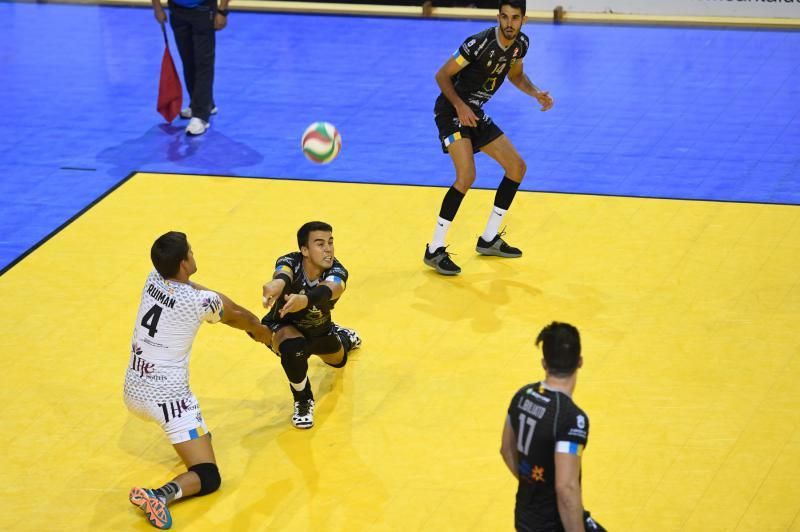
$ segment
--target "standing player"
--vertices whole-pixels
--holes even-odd
[[[467,38],[455,53],[438,71],[435,77],[441,91],[434,108],[435,116],[443,151],[451,155],[457,178],[444,197],[432,240],[425,248],[424,263],[444,275],[457,275],[462,271],[450,258],[445,245],[446,233],[476,175],[474,154],[481,150],[503,166],[505,174],[497,190],[493,209],[483,234],[477,239],[476,250],[480,254],[511,258],[522,256],[520,249],[509,246],[498,232],[504,216],[510,206],[526,170],[525,163],[508,138],[482,109],[507,77],[517,88],[536,99],[544,112],[553,107],[553,100],[548,93],[537,88],[523,71],[523,59],[529,48],[529,38],[519,30],[525,21],[525,0],[500,0],[498,19],[499,24]]]
[[[536,340],[537,346],[541,344],[544,356],[542,364],[546,372],[545,380],[525,386],[516,393],[510,404],[502,437],[501,454],[507,466],[518,481],[515,510],[515,526],[518,531],[547,532],[605,531],[583,508],[581,492],[581,455],[588,441],[589,423],[587,415],[571,399],[576,383],[577,371],[583,364],[578,330],[570,324],[554,322],[542,329]]]
[[[272,279],[263,286],[263,303],[266,308],[272,307],[262,321],[273,332],[271,350],[281,357],[281,363],[288,378],[294,399],[293,425],[297,428],[305,429],[313,427],[314,399],[310,382],[307,375],[309,355],[316,354],[331,367],[340,368],[346,365],[348,353],[362,344],[356,331],[338,326],[332,322],[331,311],[345,290],[349,273],[335,257],[332,227],[325,222],[313,221],[303,225],[297,232],[298,251],[282,256],[277,260]]]
[[[198,269],[185,233],[169,232],[156,239],[151,249],[151,259],[155,268],[146,280],[132,338],[130,362],[125,375],[124,399],[127,406],[133,413],[161,425],[188,470],[158,489],[132,488],[129,497],[131,503],[143,510],[152,525],[161,529],[170,528],[172,520],[167,504],[182,497],[207,494],[216,490],[221,482],[210,437],[196,398],[189,387],[188,368],[192,344],[202,322],[222,323],[245,331],[258,341],[268,343],[272,335],[251,312],[239,306],[222,294],[207,289],[188,280]]]

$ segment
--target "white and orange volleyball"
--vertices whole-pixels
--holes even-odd
[[[301,144],[304,155],[313,162],[321,164],[327,164],[334,160],[340,152],[342,143],[340,134],[336,128],[331,124],[327,122],[315,122],[307,127],[302,136]]]

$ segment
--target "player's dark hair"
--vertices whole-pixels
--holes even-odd
[[[513,8],[517,8],[520,9],[522,16],[525,16],[526,10],[526,0],[499,0],[498,10],[501,10],[503,5],[508,5]]]
[[[537,338],[536,345],[542,344],[542,349],[548,373],[557,377],[565,377],[573,374],[579,366],[581,349],[579,331],[573,326],[567,323],[553,322],[542,329]]]
[[[332,226],[324,222],[318,221],[310,221],[301,226],[297,233],[297,238],[298,248],[308,247],[308,242],[309,236],[312,231],[321,231],[332,232]]]
[[[151,248],[151,260],[155,268],[162,277],[166,279],[175,277],[179,271],[181,262],[188,258],[189,244],[185,233],[174,231],[170,231],[159,237],[153,244]]]

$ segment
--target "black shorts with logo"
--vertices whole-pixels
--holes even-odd
[[[435,119],[443,152],[448,154],[448,145],[462,138],[468,138],[472,141],[473,153],[478,153],[480,149],[501,136],[503,132],[483,110],[471,108],[478,118],[478,123],[476,127],[469,127],[461,125],[454,107],[448,103],[443,105],[438,102],[435,111]]]

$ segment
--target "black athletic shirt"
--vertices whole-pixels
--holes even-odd
[[[453,77],[454,88],[463,101],[474,109],[481,108],[493,95],[504,81],[511,66],[522,60],[528,51],[529,39],[524,33],[520,32],[515,40],[506,49],[501,46],[497,37],[498,27],[494,26],[466,39],[453,55],[454,60],[460,65],[467,65]],[[435,112],[446,106],[453,107],[441,92],[435,103]]]
[[[325,305],[319,306],[310,306],[300,311],[288,314],[283,319],[279,316],[278,312],[285,302],[284,296],[288,294],[305,294],[318,285],[320,280],[338,282],[345,284],[348,279],[348,272],[340,262],[334,258],[333,264],[331,268],[322,272],[319,279],[312,281],[308,280],[303,267],[303,255],[299,252],[292,252],[279,258],[276,262],[275,272],[282,272],[291,273],[293,280],[290,286],[285,287],[283,292],[266,316],[265,320],[287,322],[297,327],[302,332],[311,336],[327,334],[330,328],[331,320],[331,312],[337,300],[331,300]]]
[[[513,397],[508,410],[509,419],[516,435],[519,479],[515,511],[515,521],[518,530],[543,531],[563,531],[558,511],[555,487],[555,471],[554,452],[562,452],[580,456],[587,443],[589,430],[589,418],[565,393],[545,388],[543,382],[537,382],[521,388]]]

